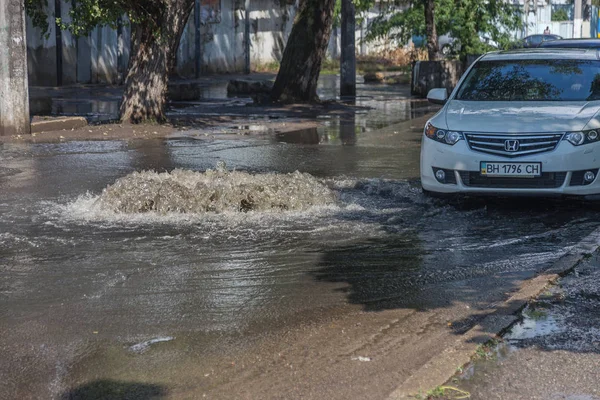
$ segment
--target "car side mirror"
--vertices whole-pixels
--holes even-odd
[[[447,101],[448,97],[447,89],[445,88],[436,88],[430,90],[427,96],[428,101],[434,104],[444,105]]]

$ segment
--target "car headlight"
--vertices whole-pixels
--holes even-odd
[[[568,132],[563,139],[568,141],[575,146],[578,146],[586,144],[593,143],[600,141],[600,133],[596,130],[584,130],[586,131],[572,132]]]
[[[448,130],[439,129],[435,127],[430,123],[427,123],[425,130],[425,135],[429,138],[438,142],[450,145],[456,144],[459,140],[463,139],[463,134],[460,132]]]

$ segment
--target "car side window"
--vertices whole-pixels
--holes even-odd
[[[530,44],[535,45],[540,45],[543,40],[543,36],[539,35],[535,35],[530,38]]]

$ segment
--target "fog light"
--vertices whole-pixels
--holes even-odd
[[[595,177],[596,177],[594,172],[590,171],[586,171],[584,175],[584,179],[586,182],[590,182],[594,181]]]
[[[446,175],[444,171],[440,169],[435,172],[436,179],[440,182],[442,183],[445,181]]]

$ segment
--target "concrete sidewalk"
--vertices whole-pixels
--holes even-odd
[[[511,329],[497,347],[491,349],[467,368],[463,374],[447,382],[445,386],[453,386],[470,393],[470,398],[478,400],[600,400],[600,312],[600,254],[596,252],[593,257],[586,259],[576,266],[572,272],[560,279],[524,310],[522,320]],[[449,399],[458,398],[462,392],[448,389],[445,395],[431,398]]]

